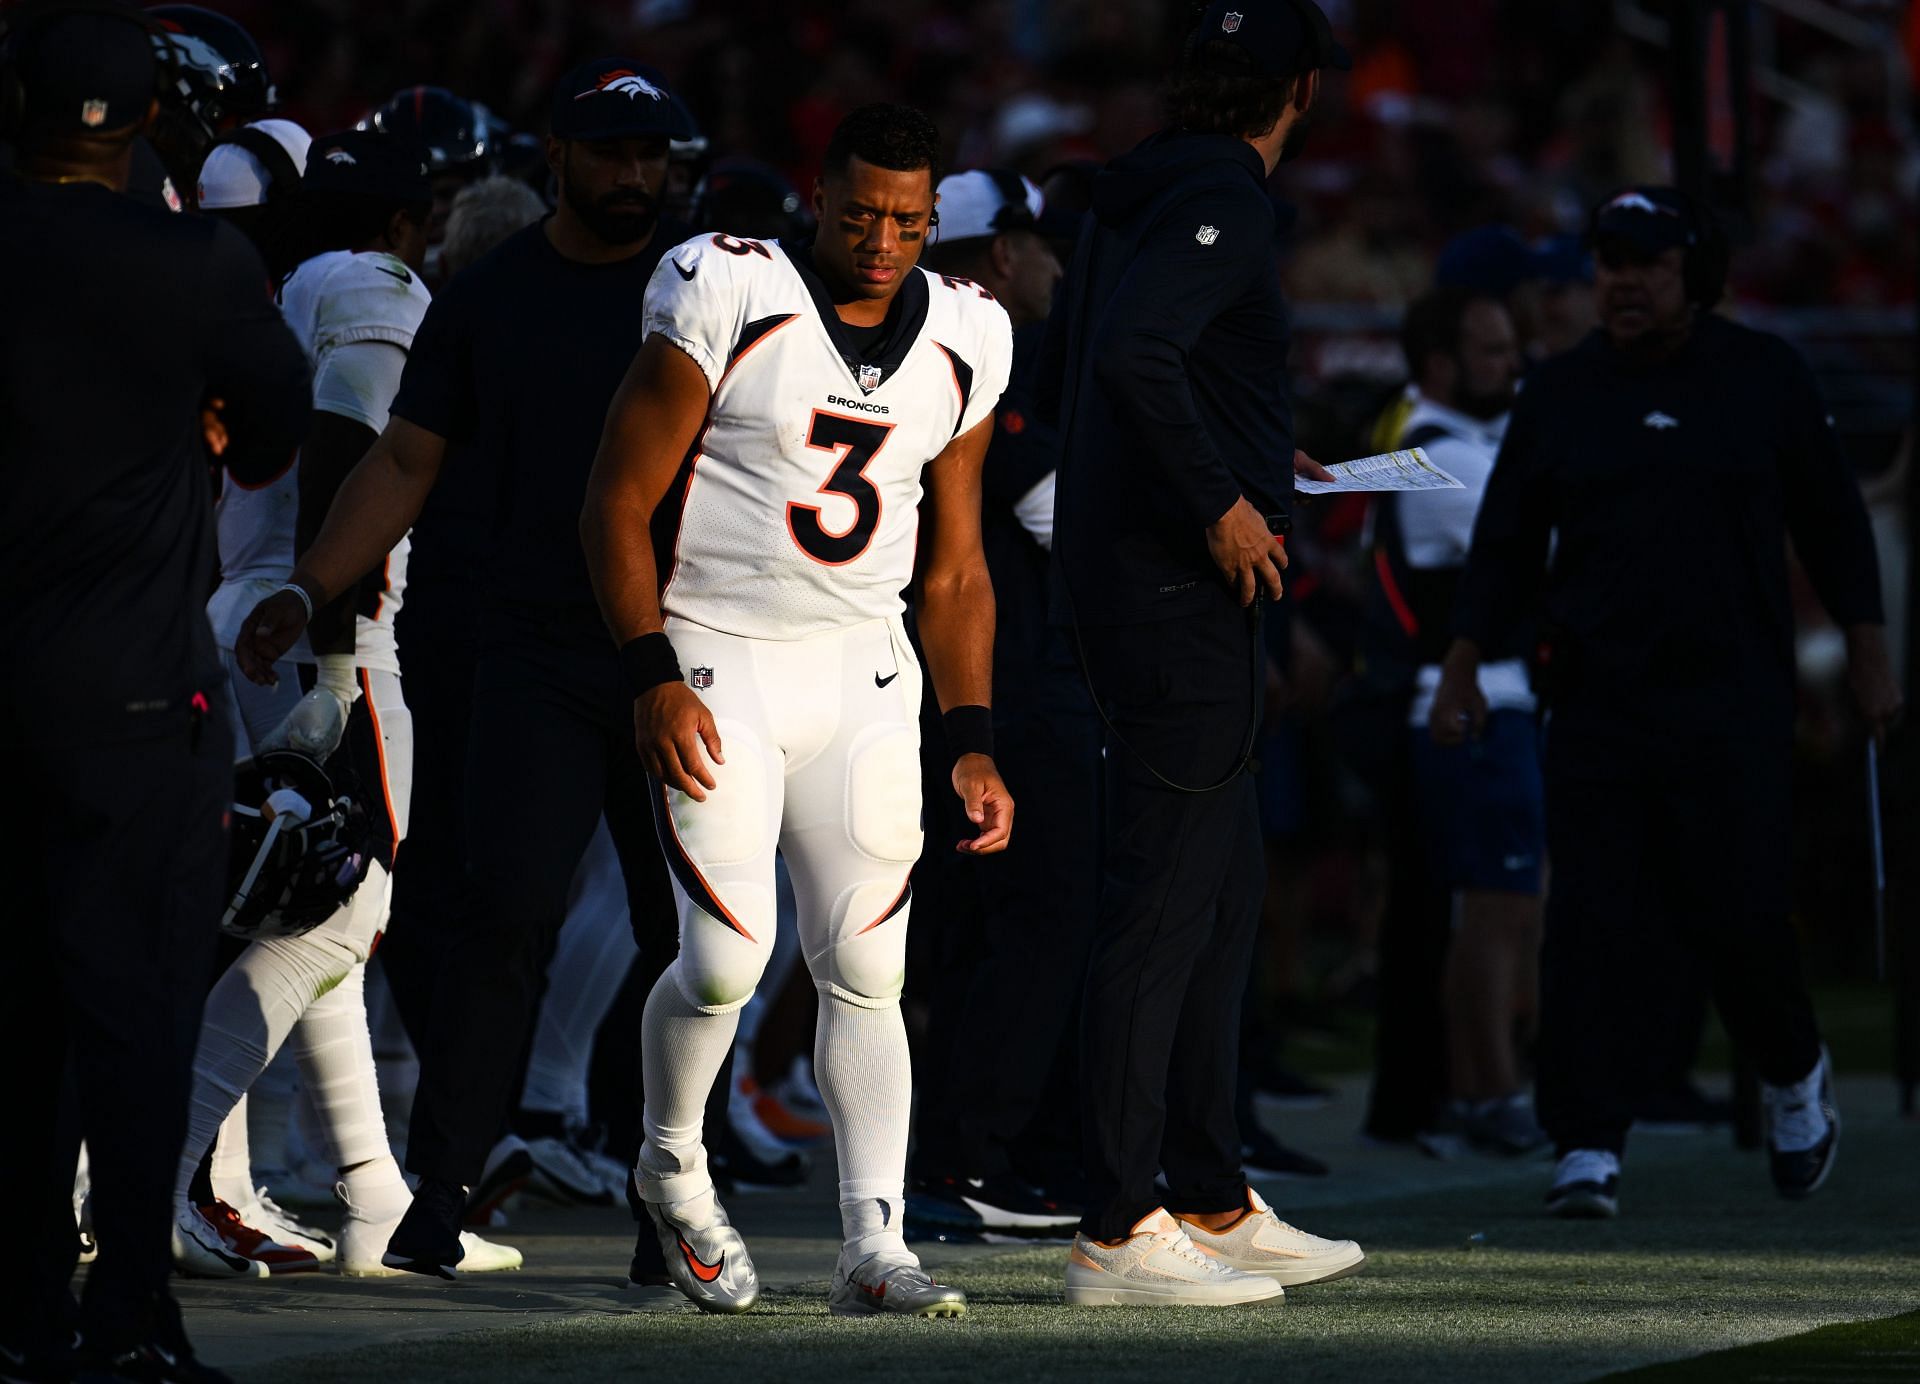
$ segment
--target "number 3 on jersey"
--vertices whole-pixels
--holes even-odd
[[[806,438],[807,446],[839,453],[835,466],[817,493],[852,499],[857,509],[853,524],[838,533],[827,529],[822,523],[820,507],[791,501],[787,508],[787,524],[796,544],[813,560],[827,566],[841,566],[856,560],[871,543],[882,513],[879,490],[863,473],[885,444],[894,425],[814,410]]]

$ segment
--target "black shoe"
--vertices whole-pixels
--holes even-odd
[[[1081,1209],[1050,1198],[1007,1173],[986,1178],[947,1177],[920,1181],[906,1196],[905,1220],[919,1228],[978,1232],[987,1231],[1033,1238],[1067,1238],[1081,1220]]]
[[[152,1338],[135,1347],[115,1351],[81,1342],[73,1355],[73,1384],[117,1384],[121,1381],[136,1381],[140,1384],[233,1384],[230,1375],[198,1361],[185,1333],[178,1303],[164,1295],[156,1305],[156,1328]]]
[[[1764,1091],[1770,1170],[1774,1185],[1783,1197],[1797,1200],[1810,1196],[1822,1186],[1831,1170],[1840,1133],[1840,1120],[1834,1104],[1830,1064],[1823,1050],[1818,1069],[1818,1080],[1811,1091],[1805,1090],[1807,1082],[1795,1087],[1765,1087]],[[1775,1141],[1784,1135],[1800,1143],[1808,1127],[1823,1119],[1826,1133],[1811,1147],[1788,1152],[1779,1149]]]
[[[74,1378],[77,1354],[80,1343],[77,1333],[69,1342],[50,1346],[14,1348],[6,1344],[0,1344],[0,1384],[66,1384]]]
[[[708,1169],[717,1189],[726,1194],[801,1187],[807,1182],[808,1162],[800,1153],[790,1153],[777,1162],[768,1162],[757,1157],[725,1123],[707,1144]]]
[[[410,1205],[393,1234],[381,1262],[389,1268],[452,1280],[465,1251],[460,1241],[460,1229],[468,1201],[468,1189],[459,1184],[428,1176],[420,1181]]]
[[[1327,1164],[1302,1152],[1286,1146],[1261,1127],[1255,1125],[1243,1135],[1242,1159],[1244,1173],[1250,1179],[1262,1180],[1327,1176],[1331,1170]]]
[[[672,1287],[656,1228],[638,1191],[636,1174],[629,1174],[626,1180],[626,1200],[638,1227],[635,1249],[630,1265],[628,1283],[632,1287]]]

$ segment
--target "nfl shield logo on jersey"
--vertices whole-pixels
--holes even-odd
[[[878,387],[881,383],[883,371],[879,365],[863,365],[859,367],[857,379],[859,384],[863,391],[870,392]]]
[[[690,686],[696,690],[710,689],[713,684],[713,669],[708,666],[696,666],[691,669],[689,677]]]
[[[1211,246],[1217,240],[1219,232],[1215,226],[1209,225],[1203,225],[1198,228],[1195,239],[1201,246]]]
[[[1233,33],[1238,31],[1243,21],[1244,15],[1240,12],[1229,11],[1224,16],[1222,22],[1222,31],[1228,33]]]

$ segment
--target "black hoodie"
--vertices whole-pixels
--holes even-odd
[[[1098,625],[1188,616],[1231,599],[1206,547],[1204,532],[1244,495],[1266,515],[1289,510],[1292,496],[1292,419],[1284,383],[1289,328],[1274,248],[1275,217],[1262,160],[1245,140],[1165,131],[1113,162],[1095,180],[1093,207],[1051,318],[1040,365],[1040,410],[1061,420],[1065,437],[1059,470],[1054,557],[1054,616]]]

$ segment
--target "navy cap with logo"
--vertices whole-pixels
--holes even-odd
[[[1330,22],[1314,0],[1215,0],[1205,10],[1191,36],[1190,47],[1214,40],[1224,41],[1248,54],[1262,75],[1287,79],[1306,71],[1328,68],[1351,70],[1350,54],[1335,40]]]
[[[406,206],[432,200],[426,152],[414,142],[376,131],[354,129],[315,138],[309,147],[302,186],[310,193],[364,197]]]
[[[689,140],[699,133],[689,111],[668,88],[664,76],[654,69],[623,58],[602,58],[583,63],[565,74],[555,88],[549,132],[556,138],[585,140],[648,137]]]
[[[1596,209],[1591,225],[1590,240],[1596,247],[1610,241],[1622,241],[1644,253],[1656,255],[1669,248],[1687,248],[1698,238],[1694,218],[1686,201],[1673,189],[1658,187],[1634,187],[1618,193]]]
[[[25,124],[46,134],[90,134],[123,130],[142,121],[157,91],[156,61],[148,31],[136,20],[105,12],[77,12],[34,20],[15,35],[13,57],[23,95]]]

